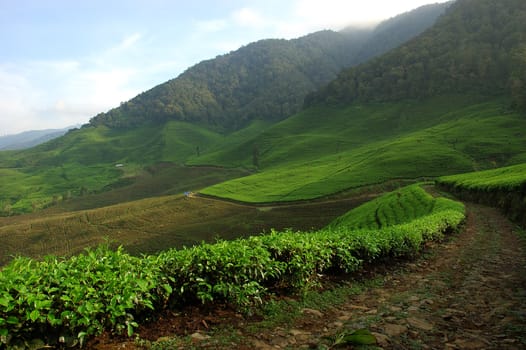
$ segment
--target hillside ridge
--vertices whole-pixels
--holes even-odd
[[[254,119],[279,121],[299,111],[306,94],[316,90],[335,78],[342,69],[357,64],[388,51],[415,36],[433,24],[450,3],[443,3],[424,6],[384,21],[374,29],[347,29],[340,32],[324,30],[291,40],[275,39],[266,39],[251,43],[233,52],[200,62],[177,77],[149,90],[105,113],[101,113],[90,120],[90,125],[105,125],[113,128],[133,127],[147,123],[160,123],[170,120],[187,121],[219,130],[238,130]]]

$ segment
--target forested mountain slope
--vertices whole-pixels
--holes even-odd
[[[399,45],[430,27],[450,3],[425,6],[383,22],[375,29],[347,29],[340,32],[325,30],[292,40],[268,39],[249,44],[233,52],[200,63],[190,68],[178,77],[145,92],[116,108],[92,118],[91,125],[104,125],[114,128],[130,127],[151,123],[162,123],[168,120],[188,121],[220,130],[235,130],[247,125],[253,118],[275,121],[281,120],[299,111],[306,94],[316,90],[335,78],[342,69],[359,63]]]
[[[471,93],[493,96],[508,94],[512,96],[516,105],[524,106],[526,99],[525,89],[526,81],[526,2],[519,0],[459,0],[447,9],[446,14],[439,19],[435,25],[422,35],[397,49],[357,67],[346,70],[325,88],[307,98],[306,104],[311,105],[321,102],[328,103],[347,104],[358,101],[395,101],[403,99],[418,99],[445,93]]]

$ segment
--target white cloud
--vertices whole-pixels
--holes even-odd
[[[143,35],[136,33],[125,37],[111,48],[78,60],[61,60],[19,61],[15,63],[5,63],[0,66],[0,135],[14,133],[30,129],[52,128],[85,123],[96,114],[106,111],[132,98],[140,92],[152,87],[152,83],[147,76],[151,74],[163,75],[161,71],[174,66],[175,62],[151,62],[157,59],[148,54],[148,50],[140,46]]]
[[[370,25],[389,18],[401,13],[408,11],[428,3],[437,2],[444,2],[448,0],[399,0],[395,1],[375,0],[360,1],[338,0],[325,0],[321,2],[318,0],[297,0],[294,7],[294,16],[297,18],[314,27],[323,27],[335,29],[339,29],[348,25]]]
[[[118,50],[125,50],[129,48],[134,46],[142,37],[142,34],[138,33],[135,33],[131,35],[124,38],[121,42],[116,48]]]
[[[265,27],[269,24],[268,20],[263,18],[261,14],[254,10],[249,8],[242,8],[232,13],[232,17],[234,21],[234,23],[242,27],[257,28]]]
[[[0,135],[10,134],[18,132],[26,129],[34,123],[35,114],[31,107],[39,100],[40,96],[39,91],[32,88],[30,81],[25,77],[13,71],[14,66],[2,66],[0,69]]]
[[[143,34],[139,33],[134,33],[126,36],[112,46],[103,50],[98,51],[87,57],[83,58],[83,63],[86,65],[96,65],[101,67],[114,65],[121,66],[123,61],[127,61],[137,53],[141,51],[140,44],[143,38]]]
[[[87,92],[87,102],[100,108],[114,106],[119,103],[127,100],[131,98],[135,92],[133,89],[127,88],[136,73],[134,69],[113,69],[102,71],[97,70],[85,72],[81,72],[78,76],[78,89]],[[77,96],[80,94],[76,93],[73,95]]]
[[[306,23],[313,26],[318,27],[336,28],[343,27],[351,23],[360,24],[371,23],[371,13],[376,20],[379,17],[369,11],[369,5],[375,0],[369,0],[365,2],[361,1],[329,0],[325,0],[321,2],[317,0],[299,0],[295,6],[294,13],[297,18],[302,20]],[[380,7],[375,10],[381,11]]]
[[[58,127],[87,122],[90,118],[98,113],[117,106],[121,101],[125,101],[135,96],[139,92],[132,88],[132,80],[136,77],[137,71],[130,68],[117,68],[82,65],[78,62],[68,61],[53,61],[41,62],[23,62],[15,64],[0,66],[0,135],[16,133],[23,130]]]

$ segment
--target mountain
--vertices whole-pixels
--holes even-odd
[[[69,130],[79,126],[74,126],[61,129],[53,129],[37,130],[27,131],[17,134],[2,136],[0,136],[0,150],[16,150],[28,148],[33,147],[37,145],[48,141],[61,136],[65,134]]]
[[[282,120],[300,110],[306,94],[316,90],[334,79],[342,69],[362,62],[374,56],[381,54],[415,36],[432,25],[450,3],[425,6],[383,22],[374,29],[346,29],[340,32],[325,30],[291,40],[272,39],[255,42],[230,53],[200,63],[190,68],[178,77],[141,94],[117,108],[98,115],[90,120],[91,125],[105,125],[113,128],[130,127],[151,123],[162,123],[168,120],[186,121],[220,130],[237,130],[249,124],[251,120],[260,119],[274,121]]]
[[[319,91],[307,97],[303,111],[275,125],[252,140],[236,148],[221,150],[201,158],[200,162],[235,165],[248,164],[252,161],[251,147],[257,148],[258,173],[241,179],[236,179],[202,190],[208,195],[255,202],[289,201],[311,199],[350,189],[379,184],[395,179],[411,179],[463,172],[526,162],[526,117],[521,108],[525,104],[526,25],[526,2],[517,0],[457,0],[434,26],[407,43],[379,57],[342,72],[338,78]]]
[[[414,10],[400,14],[392,18],[383,21],[375,27],[366,43],[355,55],[354,60],[356,64],[362,63],[372,58],[387,52],[397,47],[420,34],[433,25],[438,19],[454,1],[450,1],[442,4],[431,4],[422,6]]]
[[[525,105],[526,64],[526,2],[519,0],[461,0],[451,5],[435,25],[423,34],[404,45],[378,58],[359,66],[344,71],[324,89],[309,96],[306,100],[306,106],[321,102],[347,104],[358,101],[367,102],[373,101],[382,102],[406,99],[419,99],[446,93],[463,93],[467,92],[492,96],[507,94],[514,98],[514,105],[521,106]]]

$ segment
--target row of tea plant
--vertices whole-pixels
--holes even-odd
[[[345,225],[332,226],[313,232],[277,232],[231,241],[220,241],[214,244],[204,244],[179,250],[173,249],[154,255],[139,257],[131,256],[122,249],[112,250],[105,246],[89,249],[83,254],[69,258],[48,257],[41,261],[20,257],[15,259],[0,272],[0,347],[28,347],[32,344],[65,345],[82,344],[87,337],[104,331],[132,335],[140,323],[154,317],[156,313],[168,308],[175,309],[187,304],[220,302],[232,304],[240,308],[251,307],[276,290],[296,292],[311,287],[317,283],[322,275],[340,271],[351,272],[358,270],[365,263],[373,263],[379,259],[416,254],[426,241],[441,239],[445,232],[456,229],[464,219],[464,208],[461,203],[442,199],[432,212],[407,223],[376,229],[349,230]]]

